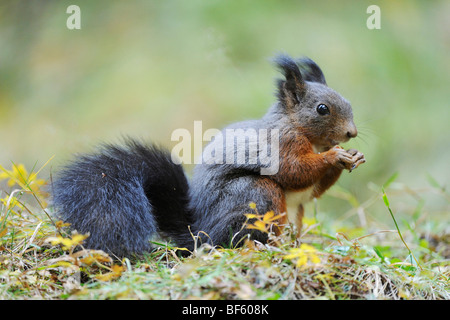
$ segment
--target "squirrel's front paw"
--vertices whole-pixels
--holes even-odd
[[[347,151],[343,149],[339,146],[335,146],[326,153],[328,153],[326,159],[327,162],[340,169],[346,169],[350,171],[350,172],[355,169],[361,164],[365,162],[364,155],[358,151],[354,149],[347,150]]]
[[[353,163],[350,169],[349,168],[349,172],[351,172],[355,169],[361,164],[366,162],[365,157],[364,159],[364,154],[355,149],[350,149],[346,152],[352,155],[352,159]]]
[[[327,151],[326,154],[325,161],[326,161],[332,165],[340,169],[346,169],[350,170],[354,163],[353,159],[353,155],[348,152],[339,146],[334,146],[334,147]]]

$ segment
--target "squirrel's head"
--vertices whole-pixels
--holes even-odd
[[[319,150],[324,151],[342,142],[345,142],[357,136],[357,129],[353,121],[352,107],[348,101],[335,91],[327,86],[325,78],[322,71],[314,61],[308,58],[302,58],[295,60],[286,55],[280,55],[275,58],[275,63],[284,75],[285,79],[278,80],[278,97],[280,106],[293,123],[294,127],[304,133],[308,138]]]

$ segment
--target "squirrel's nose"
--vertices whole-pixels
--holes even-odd
[[[347,132],[347,136],[350,140],[350,138],[354,138],[356,137],[358,132],[356,126],[354,125],[352,125],[351,128],[349,128]]]
[[[357,132],[356,128],[353,130],[349,130],[347,133],[347,137],[350,138],[355,138],[357,136]]]

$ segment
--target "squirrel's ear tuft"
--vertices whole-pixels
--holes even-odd
[[[301,58],[296,60],[297,65],[300,67],[302,76],[305,81],[316,82],[326,85],[327,85],[324,74],[323,73],[319,66],[311,59],[307,57],[303,57]]]
[[[304,94],[306,90],[304,81],[302,75],[298,66],[294,60],[288,56],[283,54],[280,54],[273,60],[278,68],[282,72],[285,77],[285,79],[277,81],[278,93],[277,95],[279,100],[287,107],[292,107],[299,103]]]

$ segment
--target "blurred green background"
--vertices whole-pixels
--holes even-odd
[[[140,137],[171,147],[177,143],[170,141],[172,131],[178,128],[193,129],[193,120],[203,120],[203,128],[222,128],[232,122],[261,117],[274,101],[274,80],[278,75],[268,59],[283,51],[294,56],[306,55],[315,60],[324,71],[328,84],[352,102],[360,137],[345,145],[362,150],[368,162],[350,174],[344,174],[338,184],[364,201],[372,192],[367,184],[381,185],[395,172],[399,172],[398,180],[411,188],[428,187],[427,174],[431,175],[442,185],[448,184],[450,173],[449,85],[450,71],[450,1],[391,1],[226,1],[222,0],[158,1],[74,1],[2,1],[0,5],[0,164],[10,169],[11,162],[40,167],[52,156],[57,155],[41,176],[45,178],[75,152],[92,151],[100,141],[118,141],[121,135]],[[369,30],[366,25],[367,7],[375,3],[381,7],[381,30]],[[76,3],[81,9],[81,30],[68,30],[66,7]],[[336,200],[324,196],[323,207],[333,206]],[[442,206],[442,201],[431,196],[430,205]],[[341,200],[341,206],[350,206]]]

